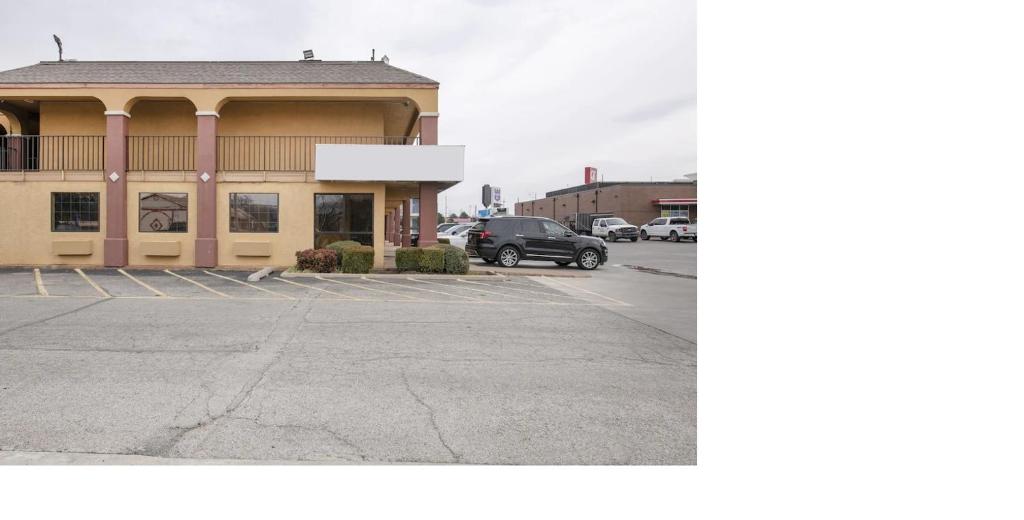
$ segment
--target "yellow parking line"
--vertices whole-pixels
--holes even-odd
[[[288,299],[294,300],[295,298],[291,296],[273,291],[239,280],[207,271],[204,270],[204,273],[213,276],[221,278],[243,285],[271,294],[272,294]]]
[[[160,297],[166,297],[167,295],[160,291],[143,282],[125,271],[119,268],[117,271],[138,284],[147,289],[151,291],[155,294]]]
[[[34,268],[34,275],[35,283],[37,291],[40,296],[49,296],[48,292],[43,283],[41,276],[40,270],[38,268]]]
[[[567,296],[575,298],[579,298],[578,297],[561,293],[554,293],[539,291],[524,289],[513,287],[504,287],[504,289],[516,291],[520,291],[538,295],[552,297]],[[471,284],[485,285],[491,287],[497,287],[491,285],[459,278],[458,281]],[[502,282],[504,285],[510,282]],[[520,284],[512,284],[515,285],[522,285]]]
[[[468,287],[462,287],[462,289],[467,290],[478,292],[491,295],[508,296],[516,298],[524,299],[525,300],[529,298],[523,296],[495,291],[490,291],[484,290]],[[416,279],[416,281],[438,285],[445,287],[447,287],[443,284],[442,284],[428,280]],[[469,283],[475,283],[474,281]]]
[[[225,298],[235,298],[232,296],[224,293],[211,288],[201,283],[186,277],[173,272],[165,268],[164,272],[173,276],[191,283],[201,288]]]
[[[380,283],[384,283],[406,288],[439,294],[457,297],[479,302],[484,301],[477,298],[434,290],[420,287],[410,286],[368,278],[363,278]],[[406,277],[407,280],[414,281],[418,281],[411,277]]]
[[[396,292],[373,288],[350,283],[337,280],[324,278],[319,276],[315,276],[316,279],[333,283],[347,285],[360,289],[384,293],[411,299],[414,300],[422,300],[419,298],[403,294]]]
[[[89,277],[80,269],[76,267],[75,271],[79,274],[98,292],[105,298],[109,298],[112,296]]]
[[[316,290],[330,294],[333,294],[351,300],[360,300],[359,298],[355,298],[344,294],[320,288],[313,286],[299,283],[284,279],[279,277],[275,277],[276,280],[298,286]]]
[[[544,276],[544,280],[552,282],[565,287],[578,290],[610,301],[616,304],[624,306],[632,306],[631,304],[609,297],[603,295],[580,287],[576,287],[566,283],[557,280],[553,278],[545,277]]]

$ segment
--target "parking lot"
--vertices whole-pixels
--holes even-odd
[[[696,280],[626,267],[647,258],[677,258],[680,272],[695,266],[696,244],[611,243],[611,261],[587,278],[374,276],[337,278],[282,278],[279,273],[258,282],[246,282],[247,272],[188,269],[0,269],[0,462],[261,462],[547,464],[693,464],[696,458]]]

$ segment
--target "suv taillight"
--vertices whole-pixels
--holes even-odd
[[[486,230],[481,233],[479,238],[481,239],[485,239],[491,237],[492,235],[490,231],[489,231]]]
[[[686,232],[688,228],[688,227],[684,225],[682,228],[683,231]]]

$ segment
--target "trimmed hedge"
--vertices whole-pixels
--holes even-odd
[[[414,271],[419,269],[421,257],[422,257],[422,249],[415,247],[401,247],[395,250],[395,260],[396,266],[399,271]]]
[[[326,273],[335,272],[337,268],[338,262],[337,254],[331,249],[308,249],[296,252],[296,268],[303,271],[310,271],[320,273]]]
[[[368,246],[359,245],[357,246],[351,246],[343,248],[342,267],[342,272],[347,273],[369,273],[374,264],[374,251],[372,247]]]
[[[338,266],[343,265],[344,255],[344,249],[350,247],[362,246],[359,242],[350,240],[340,240],[326,245],[325,247],[332,250],[337,254],[338,260]]]
[[[442,273],[445,269],[445,253],[442,248],[435,246],[431,246],[420,250],[422,251],[419,266],[419,271],[426,273]]]
[[[454,246],[445,244],[439,246],[444,252],[444,272],[454,274],[468,274],[470,266],[468,255],[465,250]]]

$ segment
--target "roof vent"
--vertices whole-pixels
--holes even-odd
[[[389,58],[385,53],[381,59],[381,61],[385,64],[389,64]]]

